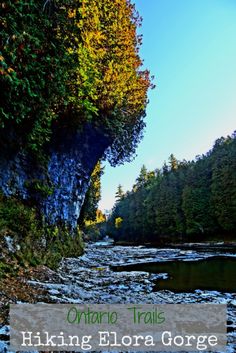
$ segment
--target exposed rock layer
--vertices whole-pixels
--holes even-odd
[[[48,162],[46,167],[36,163],[32,156],[20,150],[12,155],[0,154],[0,188],[4,195],[16,197],[26,201],[33,200],[41,211],[47,223],[52,224],[64,224],[73,229],[75,228],[88,186],[91,174],[97,162],[102,156],[105,150],[109,146],[110,140],[100,130],[95,128],[90,125],[86,125],[82,131],[70,131],[62,128],[54,134],[47,153]],[[50,192],[46,195],[42,194],[41,190],[45,191],[45,186]]]
[[[131,264],[144,263],[156,261],[160,262],[165,261],[174,261],[178,260],[185,261],[192,259],[198,260],[204,258],[209,258],[214,255],[207,251],[203,252],[193,251],[191,252],[180,249],[162,249],[152,248],[115,246],[113,247],[103,244],[96,243],[88,245],[85,250],[85,254],[79,258],[68,258],[63,260],[60,267],[57,272],[44,270],[41,276],[36,279],[32,278],[28,283],[36,289],[45,290],[48,294],[50,303],[73,303],[78,304],[85,303],[112,304],[116,303],[153,304],[163,304],[216,303],[227,304],[228,310],[228,320],[227,325],[228,335],[227,353],[234,353],[236,348],[236,293],[231,293],[199,289],[192,292],[187,292],[175,293],[169,290],[152,291],[155,285],[155,281],[159,278],[163,278],[163,273],[152,274],[147,272],[131,271],[113,272],[111,266],[119,266],[127,264]],[[0,350],[2,346],[7,353],[7,339],[0,339]],[[7,326],[0,328],[0,333],[10,334]],[[235,256],[235,254],[228,253],[224,256]]]

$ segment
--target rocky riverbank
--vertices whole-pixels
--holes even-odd
[[[236,293],[230,293],[215,291],[197,290],[187,293],[177,293],[167,290],[153,291],[158,278],[165,278],[169,275],[166,273],[152,273],[137,271],[130,271],[114,272],[113,267],[139,263],[171,261],[178,260],[184,261],[195,260],[199,260],[218,255],[222,255],[222,253],[204,251],[176,249],[165,249],[147,248],[140,246],[133,247],[117,246],[113,246],[108,244],[94,243],[95,244],[88,244],[84,255],[78,258],[68,258],[63,260],[57,272],[45,268],[40,271],[35,270],[28,274],[27,285],[32,290],[40,293],[39,301],[43,301],[55,303],[142,303],[150,304],[179,303],[223,303],[228,305],[228,342],[227,353],[232,353],[236,351]],[[0,352],[7,352],[7,341],[9,337],[8,326],[7,325],[0,327]],[[235,254],[224,253],[224,256],[235,256]]]

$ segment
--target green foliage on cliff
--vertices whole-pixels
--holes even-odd
[[[147,101],[147,90],[150,86],[149,72],[141,69],[142,63],[139,57],[139,47],[142,39],[136,34],[136,29],[140,24],[140,18],[129,0],[60,0],[39,1],[7,0],[2,3],[2,19],[3,29],[1,33],[2,50],[0,54],[2,94],[0,116],[0,134],[2,147],[10,142],[12,148],[27,147],[38,152],[49,140],[54,126],[76,129],[81,128],[88,121],[96,127],[101,127],[114,143],[106,154],[112,164],[129,159],[141,137],[144,124],[143,120]]]
[[[65,48],[64,41],[59,38],[57,31],[58,24],[63,22],[65,17],[65,10],[59,8],[55,12],[50,0],[45,8],[42,1],[32,0],[27,2],[21,1],[6,1],[2,3],[2,17],[3,28],[1,34],[2,50],[0,59],[1,61],[1,84],[3,94],[1,97],[1,108],[0,125],[2,129],[3,144],[8,142],[30,146],[32,150],[38,149],[49,139],[52,119],[55,119],[55,115],[59,110],[59,106],[63,105],[68,95],[66,88],[65,82],[68,78],[67,68],[68,62],[65,53]]]
[[[80,213],[79,224],[82,226],[84,226],[86,222],[95,221],[96,221],[97,214],[98,204],[101,198],[101,177],[103,173],[103,169],[104,169],[101,165],[101,161],[99,161],[96,165],[92,173],[90,180],[90,185],[86,193],[84,202]]]
[[[141,21],[134,7],[129,0],[46,0],[4,0],[1,4],[1,20],[0,83],[1,87],[0,110],[0,150],[5,159],[10,161],[20,150],[23,164],[27,158],[33,163],[31,167],[42,170],[43,178],[24,180],[30,195],[27,202],[19,200],[17,190],[12,191],[16,198],[0,198],[0,230],[2,246],[9,251],[9,256],[30,264],[45,263],[53,266],[63,256],[76,256],[82,252],[81,234],[71,236],[68,229],[58,222],[58,227],[48,225],[39,213],[38,200],[53,194],[54,188],[47,179],[47,153],[50,142],[63,144],[63,137],[75,136],[77,131],[82,135],[84,126],[104,134],[104,140],[110,142],[110,147],[106,152],[106,156],[113,165],[130,159],[142,135],[147,97],[147,91],[151,84],[148,71],[142,69],[142,62],[139,56],[139,49],[142,38],[135,33]],[[100,194],[100,177],[102,170],[99,163],[94,172],[83,211],[83,221],[93,220]],[[20,246],[12,251],[7,246],[12,243]]]
[[[8,266],[8,264],[13,264],[17,267],[18,265],[25,266],[30,266],[40,264],[45,264],[51,267],[55,268],[62,257],[75,256],[81,255],[83,251],[83,245],[80,231],[72,237],[70,231],[65,227],[45,226],[36,209],[28,205],[23,203],[15,198],[7,198],[0,193],[0,245],[1,249],[0,260],[0,277],[9,267],[12,271],[14,266]]]
[[[101,198],[101,177],[103,173],[104,168],[101,164],[100,160],[96,165],[92,173],[90,180],[90,185],[85,196],[85,199],[81,210],[79,219],[78,221],[79,227],[84,233],[85,239],[95,241],[105,236],[104,230],[104,226],[106,218],[102,211],[98,209],[98,204]]]
[[[162,170],[157,170],[150,172],[143,166],[132,191],[119,198],[114,207],[112,214],[107,223],[107,231],[118,240],[137,241],[142,242],[146,241],[157,242],[167,237],[172,240],[178,239],[184,236],[200,236],[204,238],[208,235],[217,234],[223,237],[228,234],[235,235],[236,227],[236,132],[230,137],[218,139],[211,151],[191,162],[180,162],[171,154],[168,165],[165,164]]]

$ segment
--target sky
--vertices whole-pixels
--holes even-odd
[[[134,161],[114,168],[105,162],[105,172],[102,178],[102,198],[98,207],[103,211],[111,209],[115,201],[115,194],[119,183],[123,186],[124,191],[131,189],[144,163],[149,170],[161,167],[168,158],[172,152],[178,160],[192,160],[196,156],[207,152],[212,146],[218,137],[230,135],[236,128],[236,0],[134,0],[136,8],[143,19],[142,27],[138,30],[143,36],[143,43],[139,54],[144,61],[144,68],[148,68],[155,79],[156,89],[149,91],[149,103],[147,107],[146,126],[143,139],[136,151],[137,156]]]

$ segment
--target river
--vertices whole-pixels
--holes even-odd
[[[50,270],[50,276],[44,280],[33,279],[29,280],[30,285],[36,288],[46,290],[52,303],[144,303],[148,304],[181,303],[223,303],[228,305],[228,338],[227,353],[236,352],[236,279],[235,273],[236,257],[235,251],[216,249],[210,251],[208,247],[190,249],[182,248],[149,248],[142,246],[114,246],[108,243],[99,242],[87,245],[84,255],[78,258],[67,258],[62,261],[59,268],[56,272]],[[6,338],[9,334],[9,326],[0,327],[0,333]],[[0,344],[0,352],[7,352],[7,342],[2,340]]]

